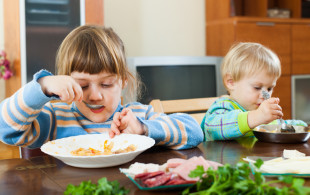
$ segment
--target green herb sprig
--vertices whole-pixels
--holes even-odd
[[[198,177],[200,178],[198,182],[194,185],[186,189],[182,193],[182,195],[235,195],[233,194],[262,195],[268,194],[273,195],[303,195],[310,194],[310,187],[304,187],[304,179],[300,178],[295,178],[291,176],[281,176],[276,180],[267,181],[260,171],[253,171],[254,179],[251,178],[251,169],[248,163],[242,162],[238,162],[234,168],[230,164],[226,164],[216,170],[210,167],[207,171],[204,170],[203,166],[199,166],[194,170],[190,172],[189,177],[193,178]],[[258,159],[254,164],[258,170],[264,162],[260,159]],[[285,186],[281,188],[273,185],[278,183],[279,184],[283,184]]]
[[[97,184],[92,183],[90,180],[81,182],[80,185],[74,186],[76,185],[69,184],[66,189],[66,190],[63,195],[125,195],[129,193],[129,190],[124,188],[125,187],[120,187],[120,185],[118,181],[111,181],[113,182],[108,181],[106,177],[102,177],[104,178],[99,179]]]

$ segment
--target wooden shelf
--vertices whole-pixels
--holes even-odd
[[[205,0],[206,10],[206,43],[207,47],[206,51],[206,55],[221,56],[225,56],[231,46],[236,42],[258,42],[268,47],[277,53],[281,61],[282,69],[282,74],[275,89],[274,95],[280,98],[284,113],[285,119],[290,119],[292,115],[291,110],[291,75],[296,74],[310,74],[310,59],[308,54],[310,51],[310,18],[302,18],[302,0],[213,0]],[[286,9],[290,10],[290,18],[273,18],[267,17],[267,10],[273,8]]]
[[[207,9],[206,20],[207,22],[236,16],[241,17],[245,16],[246,17],[261,17],[259,18],[267,17],[267,13],[268,9],[272,9],[277,8],[282,9],[286,9],[290,11],[290,18],[301,18],[302,14],[301,6],[302,2],[301,0],[220,0],[222,1],[216,0],[206,0]]]

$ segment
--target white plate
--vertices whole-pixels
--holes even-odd
[[[133,134],[122,134],[111,139],[107,132],[102,134],[93,134],[74,136],[66,138],[59,139],[48,142],[41,146],[41,151],[58,159],[71,166],[77,167],[88,168],[94,168],[109,167],[118,165],[126,163],[134,159],[138,155],[155,144],[155,140],[146,136],[139,135]],[[118,154],[107,155],[85,156],[73,156],[70,152],[77,149],[82,148],[88,149],[90,147],[104,152],[104,141],[107,140],[109,144],[112,140],[114,142],[114,146],[112,150],[113,151],[121,148],[125,148],[131,144],[138,146],[136,150],[131,152]]]
[[[281,170],[279,173],[280,168],[282,167],[283,167],[282,163],[278,165],[277,164],[277,163],[271,165],[267,165],[269,170],[270,170],[271,167],[274,171],[270,171],[269,172],[263,169],[262,170],[264,163],[259,170],[256,168],[253,161],[255,161],[258,159],[260,159],[264,161],[268,161],[281,158],[283,157],[271,157],[253,156],[247,156],[246,158],[249,163],[253,174],[254,174],[255,171],[258,171],[262,173],[262,175],[272,177],[277,177],[283,175],[290,175],[296,177],[310,177],[310,174],[308,173],[290,173],[289,171],[290,167],[291,167],[296,170],[297,168],[298,170],[298,165],[297,167],[293,165],[293,166],[285,166],[286,171],[282,168],[283,172]],[[307,158],[304,157],[304,163],[302,164],[308,163],[305,161],[308,161]],[[301,171],[305,171],[303,170],[301,169]],[[251,161],[248,161],[249,160]]]

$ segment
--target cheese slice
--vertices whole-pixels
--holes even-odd
[[[307,156],[305,154],[300,152],[296,150],[288,150],[284,149],[283,153],[283,157],[288,159],[297,158],[303,157]]]

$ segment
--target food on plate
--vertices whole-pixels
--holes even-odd
[[[288,150],[284,149],[283,153],[283,157],[288,159],[293,158],[303,157],[307,156],[305,154],[300,152],[296,150]]]
[[[219,166],[222,166],[222,164],[215,162],[206,160],[202,157],[201,156],[199,157],[193,157],[181,163],[176,167],[172,170],[172,172],[177,174],[187,181],[198,181],[199,177],[193,178],[188,177],[190,171],[195,170],[198,165],[202,165],[206,171],[209,167],[211,167],[216,170]],[[171,162],[174,159],[170,159],[170,164]],[[175,160],[177,160],[176,158]]]
[[[279,174],[288,174],[286,173],[293,174],[310,174],[310,165],[309,167],[310,161],[310,156],[306,156],[305,154],[300,152],[296,150],[284,150],[283,152],[283,156],[269,160],[264,161],[262,166],[260,167],[260,171],[264,173]],[[245,160],[253,163],[253,160],[248,159],[246,158]]]
[[[280,130],[282,129],[267,130],[263,128],[258,128],[260,129],[254,129],[257,131],[271,133],[286,133]]]
[[[112,140],[108,145],[107,141],[109,140],[105,140],[104,145],[104,151],[97,150],[93,148],[89,147],[88,149],[83,148],[79,148],[70,152],[73,156],[90,156],[103,155],[107,155],[116,154],[125,153],[133,151],[135,151],[137,147],[133,144],[130,145],[125,148],[121,149],[123,148],[113,151],[112,151],[114,144],[114,143]]]
[[[106,131],[105,133],[98,134],[92,134],[73,136],[65,138],[57,139],[46,143],[41,147],[41,151],[58,159],[62,161],[66,164],[71,166],[85,168],[99,168],[115,166],[123,164],[128,162],[134,159],[140,154],[151,147],[155,144],[155,140],[149,137],[143,135],[131,134],[121,134],[111,139]],[[103,152],[108,146],[112,146],[111,142],[113,142],[113,148],[108,149],[115,154],[109,155],[79,156],[76,156],[70,153],[80,148],[88,149],[91,148]],[[96,151],[91,151],[97,154]]]
[[[120,169],[120,171],[133,178],[137,175],[142,173],[151,172],[162,171],[166,171],[167,167],[166,168],[166,164],[161,165],[157,164],[149,163],[148,164],[136,162],[133,165],[132,163],[128,169],[122,168],[124,169]]]
[[[210,167],[216,169],[220,166],[222,166],[222,164],[215,162],[206,160],[201,156],[199,157],[193,157],[187,160],[178,158],[169,159],[167,162],[162,165],[155,164],[149,163],[151,164],[136,163],[132,164],[128,169],[120,169],[120,171],[129,176],[143,185],[148,187],[152,187],[164,185],[169,185],[188,184],[197,182],[200,178],[191,178],[187,175],[199,165],[201,165],[206,171]]]
[[[79,149],[71,151],[71,154],[74,156],[91,156],[100,155],[104,155],[104,152],[91,148],[86,149],[84,148],[79,148]]]
[[[300,126],[296,128],[296,127],[291,126],[292,129],[293,127],[294,131],[285,131],[281,128],[276,128],[276,127],[274,124],[273,126],[275,126],[275,129],[270,129],[268,130],[262,127],[256,128],[253,130],[261,132],[274,133],[303,133],[308,132],[303,128],[305,127]],[[267,126],[266,124],[265,126]],[[271,126],[273,125],[269,125]]]

